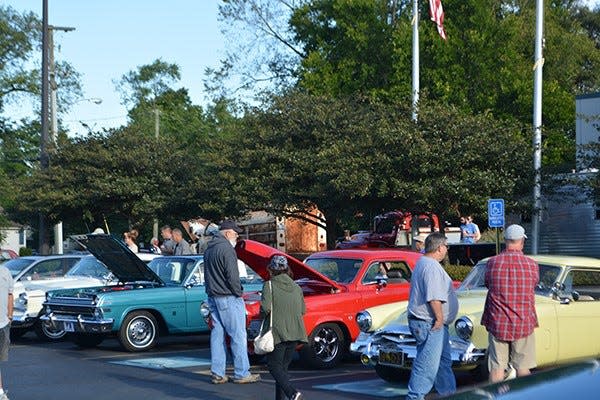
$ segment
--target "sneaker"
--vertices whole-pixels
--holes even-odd
[[[228,382],[229,380],[230,379],[226,376],[221,376],[214,374],[211,377],[211,382],[214,384],[223,384]],[[1,397],[0,400],[2,400]]]
[[[304,400],[304,397],[301,392],[296,392],[292,397],[290,400]]]
[[[260,381],[260,375],[258,374],[250,374],[245,377],[233,380],[234,383],[241,384],[254,383]]]
[[[9,400],[8,395],[7,397],[7,392],[5,392],[0,395],[0,400]]]

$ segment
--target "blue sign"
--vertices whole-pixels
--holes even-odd
[[[491,228],[500,228],[504,227],[505,221],[505,216],[504,199],[488,199],[488,226]]]

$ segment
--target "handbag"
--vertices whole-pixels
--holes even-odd
[[[274,340],[272,330],[273,299],[273,295],[271,283],[269,279],[268,283],[270,288],[271,294],[271,306],[269,328],[266,332],[262,333],[263,332],[264,318],[261,324],[260,331],[259,335],[254,339],[254,353],[258,355],[268,354],[274,350]]]

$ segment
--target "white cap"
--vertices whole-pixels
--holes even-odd
[[[526,233],[525,235],[525,230],[522,226],[515,224],[514,224],[507,227],[504,232],[504,238],[510,240],[518,240],[523,238],[527,238]]]
[[[426,238],[429,235],[424,234],[420,234],[412,237],[414,241],[419,241],[423,243],[424,243]]]
[[[97,228],[91,233],[96,234],[103,234],[105,233],[103,229],[101,228]]]

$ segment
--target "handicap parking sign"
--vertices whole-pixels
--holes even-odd
[[[488,226],[491,228],[500,228],[504,227],[505,222],[505,218],[504,199],[488,199]]]

